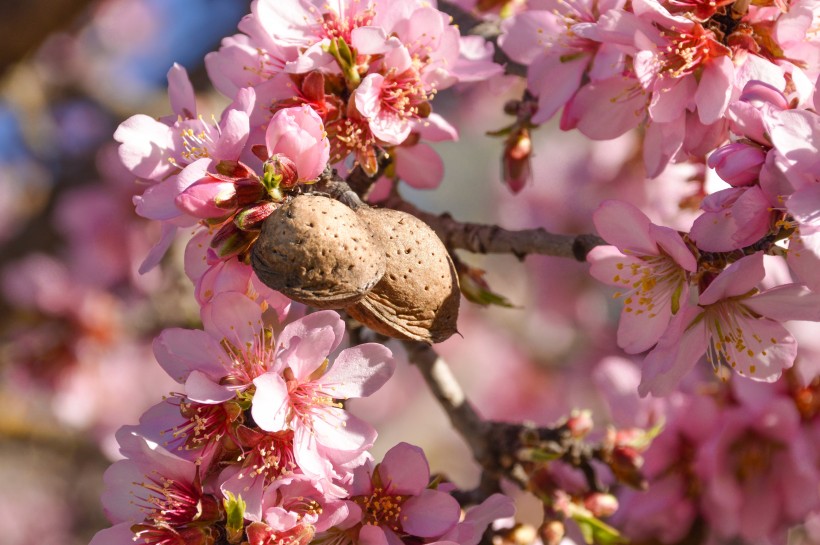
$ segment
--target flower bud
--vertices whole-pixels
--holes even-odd
[[[240,229],[244,231],[255,229],[259,229],[261,224],[280,204],[269,201],[249,206],[239,211],[234,218],[234,224]]]
[[[539,529],[539,532],[544,545],[559,545],[563,539],[566,533],[566,529],[564,523],[558,520],[551,520],[549,521],[545,521]]]
[[[258,235],[258,233],[253,233],[239,229],[234,222],[228,222],[215,234],[211,242],[211,247],[215,249],[218,257],[222,259],[240,254],[249,249],[252,243]]]
[[[220,174],[227,177],[237,179],[250,177],[252,175],[252,171],[245,165],[239,161],[227,160],[222,160],[216,164],[215,169]]]
[[[574,410],[567,421],[566,425],[573,438],[582,438],[588,434],[593,428],[592,413],[588,410],[584,410],[580,411]]]
[[[584,506],[596,517],[606,517],[610,516],[616,512],[619,506],[617,499],[611,494],[600,493],[596,492],[589,495],[584,499]]]
[[[519,192],[531,177],[531,167],[530,162],[532,150],[532,143],[528,129],[523,127],[510,134],[505,144],[502,162],[502,173],[503,179],[513,193]]]
[[[765,161],[766,155],[760,148],[742,143],[736,142],[719,148],[710,155],[707,162],[708,166],[715,169],[719,177],[734,187],[751,185],[758,179],[762,166]]]
[[[285,189],[291,189],[297,185],[299,178],[296,163],[287,157],[281,154],[277,154],[271,158],[271,163],[277,176],[281,176],[280,186]]]

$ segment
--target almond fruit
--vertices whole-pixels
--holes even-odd
[[[386,264],[385,275],[362,300],[346,309],[351,316],[375,331],[394,338],[432,343],[441,342],[457,332],[457,319],[460,300],[460,292],[455,268],[445,247],[433,230],[425,223],[412,215],[391,209],[360,208],[356,213],[363,219],[381,245]]]
[[[336,309],[345,307],[361,299],[383,276],[385,269],[384,251],[359,216],[344,204],[324,196],[304,194],[296,197],[279,207],[264,221],[261,233],[251,253],[251,262],[254,270],[263,283],[296,301],[321,309]]]

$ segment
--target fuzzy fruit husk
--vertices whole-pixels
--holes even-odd
[[[328,309],[342,308],[358,301],[381,279],[385,271],[385,257],[380,245],[366,226],[352,210],[338,201],[322,196],[305,194],[297,196],[274,211],[263,223],[262,231],[252,251],[251,260],[254,271],[264,284],[294,300],[317,308]]]
[[[361,208],[356,212],[365,222],[381,245],[387,265],[384,276],[362,300],[346,309],[351,316],[375,331],[394,338],[438,343],[456,333],[460,294],[457,274],[446,248],[436,234],[426,223],[407,213],[390,209]]]

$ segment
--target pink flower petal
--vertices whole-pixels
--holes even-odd
[[[287,419],[290,409],[290,399],[287,385],[280,375],[273,372],[269,372],[255,378],[253,382],[256,388],[252,403],[251,414],[257,425],[265,431],[274,432],[285,430],[287,425]]]
[[[602,203],[593,215],[593,221],[599,234],[608,242],[623,250],[627,250],[631,253],[642,255],[658,255],[657,245],[650,234],[650,220],[638,208],[624,201],[608,200]]]
[[[424,489],[421,493],[410,498],[405,502],[402,508],[402,528],[409,534],[425,538],[432,538],[441,535],[455,527],[459,519],[460,513],[460,507],[457,501],[449,494],[431,489]]]
[[[416,495],[426,488],[430,477],[429,465],[421,448],[402,442],[390,449],[385,455],[379,469],[382,482],[387,490],[396,495]]]
[[[120,523],[108,528],[98,531],[88,545],[126,545],[134,542],[134,534],[131,529],[132,523],[128,521]]]
[[[141,264],[138,271],[141,274],[145,274],[158,265],[175,239],[177,227],[169,223],[163,222],[161,225],[161,235],[160,239],[151,249],[145,259]]]
[[[672,316],[671,307],[671,299],[656,301],[652,312],[645,312],[637,313],[634,308],[625,303],[625,307],[620,316],[617,332],[617,343],[627,354],[637,354],[652,348],[666,331]]]
[[[701,122],[707,125],[713,123],[723,116],[731,96],[734,71],[732,60],[727,56],[719,56],[705,64],[699,84],[694,96],[694,100],[698,108],[698,114]]]
[[[770,289],[744,300],[742,304],[761,315],[780,322],[794,320],[820,321],[820,293],[815,293],[805,286],[797,284],[789,284]]]
[[[676,263],[686,270],[694,273],[697,269],[697,262],[691,251],[677,231],[663,226],[650,225],[650,235],[663,250],[663,251],[674,259]]]
[[[585,54],[571,60],[562,59],[558,54],[540,56],[530,67],[528,74],[528,86],[538,98],[538,110],[532,119],[533,123],[540,124],[545,122],[552,118],[558,110],[568,102],[580,86],[582,77],[591,60],[589,55]]]
[[[700,305],[710,305],[720,300],[745,294],[757,286],[764,279],[765,271],[763,264],[763,254],[759,252],[745,257],[735,262],[722,272],[718,276],[701,294],[698,301]]]
[[[178,328],[171,328],[163,331],[153,342],[153,351],[158,362],[170,377],[180,383],[184,383],[192,371],[197,370],[206,374],[216,380],[226,375],[226,370],[229,365],[223,349],[213,337],[204,331],[200,330],[190,330]]]
[[[368,343],[343,350],[335,359],[329,371],[317,381],[324,385],[323,389],[338,399],[367,397],[382,387],[392,375],[395,369],[395,361],[390,350],[383,345],[372,343]]]
[[[221,133],[212,151],[213,156],[221,160],[238,160],[248,139],[250,128],[250,122],[248,114],[245,112],[232,109],[228,111],[220,125]]]
[[[196,402],[208,404],[218,404],[235,397],[234,391],[218,384],[209,375],[197,370],[193,370],[189,375],[185,383],[185,392],[189,399]]]
[[[234,292],[226,292],[215,295],[212,300],[212,312],[207,318],[203,316],[203,323],[206,331],[217,337],[225,339],[239,347],[251,346],[257,339],[263,325],[260,306],[243,294]]]
[[[384,532],[381,527],[370,524],[364,524],[359,531],[358,542],[361,545],[388,545],[388,542]]]
[[[133,174],[139,177],[158,181],[164,178],[177,167],[168,160],[169,155],[168,151],[173,148],[173,133],[168,126],[147,115],[138,114],[121,123],[114,134],[114,139],[121,143],[118,151],[120,159],[125,167]]]
[[[673,392],[681,380],[694,366],[697,361],[705,352],[707,346],[706,331],[702,320],[693,323],[701,309],[694,307],[685,307],[672,318],[667,331],[660,339],[656,347],[647,355],[642,365],[642,376],[638,391],[642,398],[651,393],[655,397],[667,396]]]
[[[193,87],[189,79],[186,69],[178,63],[174,63],[172,67],[167,73],[169,98],[171,103],[172,111],[179,116],[185,119],[195,117],[197,112],[196,99]]]
[[[641,89],[638,81],[634,78],[617,76],[606,80],[589,83],[581,87],[566,106],[561,121],[561,128],[565,130],[576,128],[584,135],[595,140],[607,140],[616,138],[636,127],[643,121],[646,101],[645,92]]]
[[[344,334],[345,325],[339,314],[331,310],[325,310],[312,313],[291,323],[284,327],[277,339],[277,343],[281,348],[285,348],[289,346],[293,339],[306,337],[311,330],[328,327],[332,330],[333,336],[333,341],[328,353],[336,349],[341,342]]]
[[[441,158],[435,150],[426,144],[419,143],[413,146],[405,147],[397,147],[394,151],[395,166],[397,175],[409,185],[418,189],[434,189],[440,185],[444,175],[444,164]]]

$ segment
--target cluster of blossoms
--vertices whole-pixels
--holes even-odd
[[[820,321],[820,295],[816,265],[820,258],[818,212],[820,208],[820,170],[816,142],[820,133],[816,82],[820,73],[813,30],[818,12],[814,3],[685,2],[644,0],[629,3],[535,2],[503,22],[502,47],[511,59],[528,66],[528,91],[538,99],[537,107],[517,109],[528,125],[545,122],[562,108],[561,128],[576,128],[592,139],[613,139],[638,126],[643,127],[643,159],[649,177],[659,176],[670,162],[701,160],[714,169],[723,187],[700,199],[701,213],[683,234],[650,223],[643,213],[625,202],[604,202],[594,218],[599,233],[612,246],[593,249],[589,256],[595,278],[617,287],[625,304],[618,334],[619,345],[630,354],[651,350],[645,361],[641,394],[668,395],[704,353],[717,374],[725,379],[730,369],[750,378],[773,382],[796,360],[796,341],[781,322],[796,320]],[[777,276],[773,271],[784,257],[790,271]],[[513,190],[520,188],[520,180],[511,180]]]
[[[277,334],[263,325],[260,307],[240,293],[222,293],[213,302],[214,321],[203,330],[167,329],[154,342],[154,354],[167,373],[184,387],[146,412],[138,425],[124,427],[116,434],[123,459],[113,464],[105,474],[104,508],[114,526],[98,533],[92,543],[211,544],[218,542],[262,544],[297,543],[326,540],[342,543],[452,542],[476,545],[485,526],[496,517],[512,515],[511,501],[500,495],[471,510],[462,522],[459,503],[431,481],[426,459],[419,448],[403,443],[393,447],[377,465],[367,451],[377,436],[371,426],[344,410],[343,400],[371,395],[391,377],[395,364],[389,350],[380,344],[365,344],[341,350],[331,362],[328,357],[343,341],[344,323],[334,311],[319,311],[289,323]]]
[[[134,201],[139,215],[162,223],[162,236],[140,269],[146,272],[160,261],[181,228],[196,227],[185,251],[185,272],[194,284],[203,330],[165,329],[153,343],[155,358],[180,389],[146,412],[138,425],[124,427],[116,435],[122,459],[106,472],[103,504],[114,527],[98,532],[92,544],[136,542],[151,545],[246,543],[253,545],[320,542],[385,544],[432,543],[476,545],[490,521],[513,515],[512,500],[497,494],[463,514],[448,485],[431,480],[426,458],[419,448],[401,442],[377,465],[369,451],[377,437],[374,427],[344,410],[346,399],[370,396],[392,376],[395,365],[390,349],[374,343],[339,350],[344,336],[344,321],[334,311],[320,311],[297,318],[288,299],[261,283],[247,262],[264,220],[289,197],[316,181],[329,165],[345,172],[357,167],[372,177],[381,170],[380,157],[391,157],[394,176],[423,187],[437,186],[441,176],[440,158],[418,139],[455,139],[455,129],[433,113],[430,101],[439,89],[501,72],[480,40],[463,39],[447,17],[428,2],[340,2],[332,7],[325,2],[257,0],[239,28],[244,33],[224,40],[221,49],[206,58],[213,84],[233,100],[217,121],[198,115],[193,88],[183,67],[176,65],[167,73],[173,115],[158,120],[138,114],[121,124],[115,135],[122,163],[148,187]],[[429,161],[434,174],[417,170],[416,160]]]
[[[641,0],[637,2],[547,1],[527,2],[527,9],[504,21],[501,45],[511,59],[528,66],[528,88],[538,99],[538,108],[530,121],[539,125],[562,109],[561,128],[577,128],[590,139],[612,139],[640,125],[645,126],[644,159],[649,176],[657,176],[669,161],[684,160],[690,156],[701,157],[724,143],[738,108],[729,106],[739,98],[749,80],[758,80],[789,96],[789,108],[810,109],[814,83],[820,73],[813,42],[816,7],[812,1],[776,2],[736,2]]]
[[[198,115],[195,93],[184,69],[175,65],[168,74],[172,115],[159,119],[137,114],[121,124],[115,135],[123,165],[147,187],[134,201],[138,214],[161,224],[163,233],[140,270],[156,267],[181,228],[194,228],[185,251],[185,272],[194,285],[203,329],[166,329],[153,344],[155,358],[180,389],[117,434],[120,459],[106,472],[105,508],[114,526],[98,533],[92,544],[134,541],[148,545],[333,543],[477,545],[489,522],[512,514],[511,500],[496,494],[463,515],[449,484],[432,481],[426,459],[419,448],[401,442],[377,465],[369,451],[377,437],[373,427],[346,411],[344,400],[369,396],[388,381],[396,368],[391,351],[379,344],[342,348],[345,322],[332,310],[297,317],[290,300],[260,282],[248,262],[264,222],[280,205],[322,179],[332,169],[345,174],[357,169],[386,188],[398,179],[419,188],[434,188],[442,179],[442,161],[425,141],[455,140],[457,130],[431,109],[436,92],[459,83],[484,80],[502,73],[483,38],[463,36],[434,2],[419,0],[255,0],[236,34],[205,58],[210,80],[231,102],[218,118]],[[605,201],[594,215],[595,227],[608,244],[588,253],[592,277],[616,287],[624,303],[616,341],[628,354],[646,353],[638,393],[670,396],[703,355],[721,379],[734,372],[760,382],[776,382],[798,357],[797,341],[783,321],[820,321],[820,214],[818,59],[811,43],[816,7],[811,3],[730,2],[534,0],[513,8],[505,2],[466,2],[467,7],[498,12],[503,19],[499,44],[509,59],[527,67],[527,94],[511,108],[519,119],[508,133],[504,167],[511,189],[521,190],[532,150],[530,131],[562,110],[560,126],[602,141],[643,129],[643,163],[650,178],[692,157],[714,169],[726,188],[699,196],[700,214],[683,232],[655,224],[633,204]],[[642,538],[679,542],[704,518],[720,539],[766,540],[819,508],[817,464],[798,462],[818,455],[803,442],[816,414],[799,404],[798,388],[783,388],[752,407],[738,386],[713,397],[678,396],[668,402],[666,439],[647,453],[651,480],[679,500],[673,520],[657,518],[641,527],[639,498],[621,514],[621,523]],[[533,470],[530,485],[558,519],[606,516],[614,511],[611,495],[577,494],[552,471]],[[631,430],[608,438],[609,466],[619,481],[636,485],[649,435]],[[783,512],[759,516],[764,506],[741,500],[762,482],[783,482],[807,493],[805,502],[784,498]],[[683,437],[683,450],[670,450],[679,468],[655,453]],[[695,405],[711,428],[689,429]],[[694,474],[702,490],[680,490]],[[586,421],[574,419],[579,438],[587,434]]]
[[[820,466],[818,462],[818,383],[802,387],[792,376],[774,386],[746,381],[735,381],[712,391],[690,392],[679,391],[664,399],[639,400],[634,392],[641,374],[633,364],[619,358],[612,358],[599,365],[594,377],[607,398],[616,423],[645,426],[664,422],[665,428],[644,454],[646,476],[649,480],[650,494],[627,490],[619,496],[620,508],[612,521],[635,543],[684,543],[699,539],[703,542],[782,543],[793,525],[804,522],[802,529],[792,531],[792,543],[815,543],[819,537],[816,514],[820,508]]]
[[[316,181],[329,163],[344,172],[356,166],[372,177],[380,171],[379,156],[391,157],[391,175],[423,189],[437,186],[444,172],[440,157],[419,139],[435,141],[457,139],[456,130],[433,111],[430,102],[436,92],[460,82],[476,81],[502,72],[489,58],[492,52],[479,37],[462,37],[447,16],[428,2],[405,0],[401,2],[341,1],[335,6],[317,1],[276,2],[259,0],[252,4],[252,12],[239,24],[243,33],[224,40],[220,50],[207,56],[206,65],[215,87],[233,100],[217,121],[198,116],[194,92],[183,67],[174,66],[167,75],[173,115],[159,120],[138,114],[125,121],[115,133],[124,165],[149,187],[135,201],[139,215],[162,222],[163,236],[143,265],[145,271],[156,265],[174,239],[177,228],[200,224],[209,231],[205,265],[199,262],[203,253],[192,247],[186,268],[197,288],[200,305],[208,301],[201,283],[220,284],[216,277],[241,275],[235,263],[245,261],[264,221],[289,192]]]

